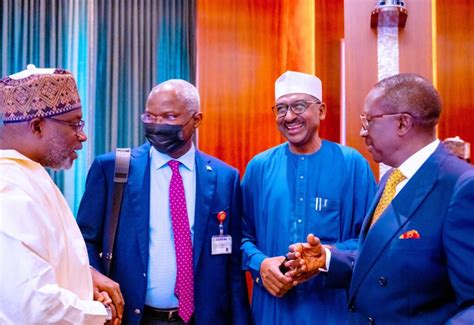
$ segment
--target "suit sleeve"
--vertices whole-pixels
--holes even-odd
[[[103,273],[102,263],[99,255],[102,251],[104,225],[106,218],[108,188],[103,164],[100,160],[95,159],[89,171],[86,182],[86,188],[80,204],[77,216],[77,221],[80,229],[85,240],[91,265],[98,270]]]
[[[472,169],[463,174],[457,182],[455,189],[449,208],[443,235],[444,246],[447,257],[447,262],[450,281],[456,293],[457,302],[460,311],[451,322],[454,323],[454,319],[469,319],[468,323],[474,323],[474,313],[473,309],[474,303],[474,242],[472,239],[474,232],[474,170]]]
[[[328,272],[322,273],[323,277],[323,282],[325,287],[334,288],[344,288],[348,289],[351,281],[356,255],[356,251],[340,250],[334,247],[331,251],[331,256],[329,268]]]
[[[246,285],[245,274],[241,268],[241,257],[240,245],[242,238],[242,196],[240,184],[240,178],[237,171],[234,175],[233,186],[232,211],[231,226],[232,230],[232,250],[231,281],[230,286],[232,294],[232,299],[231,303],[232,307],[232,314],[233,324],[250,324],[250,312]]]

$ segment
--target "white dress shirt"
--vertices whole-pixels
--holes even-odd
[[[157,308],[171,308],[178,307],[178,300],[174,294],[177,270],[174,240],[169,205],[169,188],[172,172],[168,164],[169,160],[177,160],[181,163],[179,167],[179,171],[183,180],[188,215],[191,233],[191,238],[193,241],[194,227],[196,184],[195,149],[193,144],[191,149],[185,154],[179,158],[175,159],[165,154],[158,152],[153,146],[150,151],[151,163],[150,178],[150,224],[149,259],[147,289],[145,304]]]
[[[437,139],[416,152],[402,163],[398,168],[406,178],[396,186],[396,196],[426,161],[434,152],[438,146],[441,141]]]

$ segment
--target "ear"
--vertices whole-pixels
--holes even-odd
[[[411,130],[414,125],[412,116],[408,114],[401,114],[398,118],[397,120],[398,126],[397,130],[399,135],[405,135]]]
[[[44,133],[44,128],[45,122],[43,118],[35,118],[31,120],[30,120],[28,125],[30,129],[32,135],[40,138],[43,137]]]
[[[319,118],[320,120],[324,120],[326,116],[326,104],[324,102],[320,105],[319,110]]]
[[[199,127],[202,121],[203,117],[202,112],[198,112],[194,114],[193,119],[193,126],[195,129]]]

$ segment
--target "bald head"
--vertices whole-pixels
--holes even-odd
[[[434,129],[439,120],[442,107],[440,98],[438,93],[430,81],[418,75],[410,73],[405,73],[392,76],[379,81],[373,88],[379,90],[381,95],[379,98],[381,109],[386,113],[400,113],[407,112],[414,117],[414,124],[424,128]]]
[[[441,112],[441,102],[439,96],[431,82],[422,77],[415,74],[400,74],[389,77],[378,82],[366,97],[363,114],[362,126],[360,135],[364,138],[369,151],[376,162],[382,162],[393,167],[398,167],[407,159],[422,148],[436,140],[436,128]]]
[[[179,99],[184,103],[188,111],[194,111],[199,112],[200,108],[200,97],[198,92],[195,86],[188,82],[184,80],[180,79],[170,79],[159,84],[152,89],[150,93],[148,98],[155,96],[158,93],[164,90],[174,90]]]

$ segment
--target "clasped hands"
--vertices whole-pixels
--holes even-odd
[[[326,265],[326,253],[324,248],[319,239],[312,234],[308,234],[306,243],[299,243],[290,245],[286,262],[284,256],[280,256],[267,258],[261,263],[260,272],[263,285],[270,294],[277,297],[281,297],[287,293],[291,288],[308,280],[319,273],[320,269],[324,269]],[[284,265],[290,270],[282,274],[279,267],[285,260]]]
[[[124,300],[120,290],[120,287],[118,283],[105,276],[95,269],[91,267],[91,271],[93,283],[94,300],[101,302],[110,308],[112,312],[112,319],[105,324],[110,324],[117,325],[121,324],[124,308]]]

